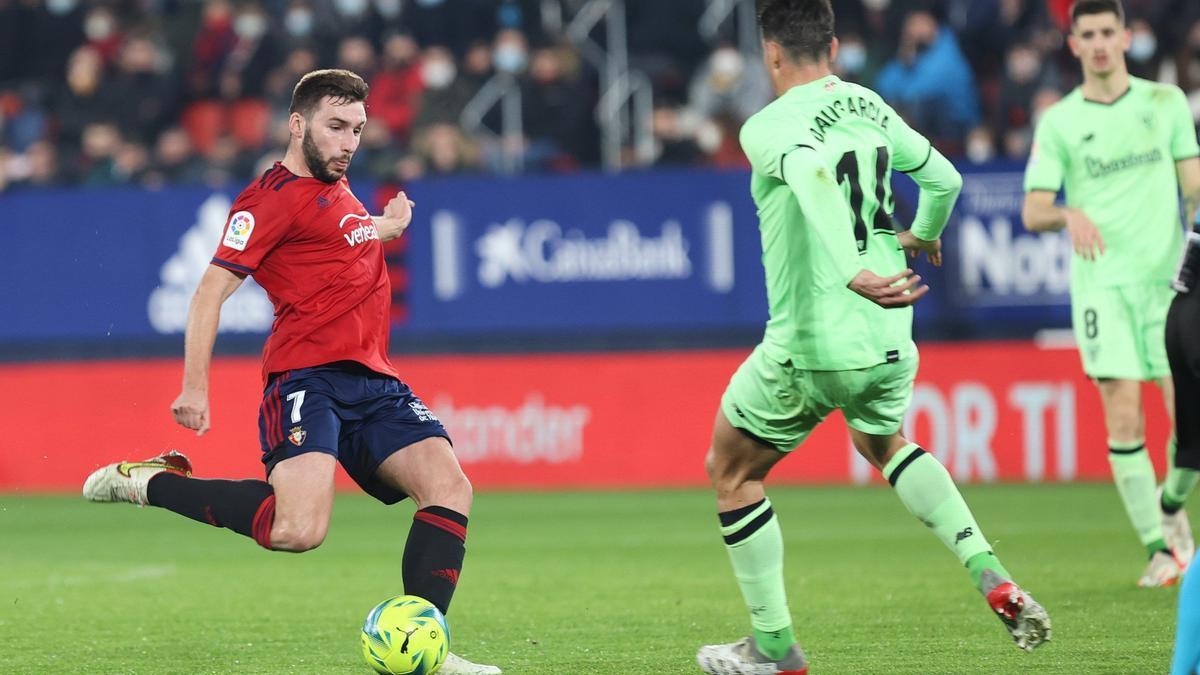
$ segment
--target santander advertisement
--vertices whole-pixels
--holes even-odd
[[[718,401],[729,377],[750,349],[710,351],[581,354],[396,356],[395,361],[405,379],[449,429],[462,464],[478,489],[534,489],[705,486],[703,461]],[[256,422],[260,396],[257,358],[218,358],[211,373],[212,430],[202,438],[174,425],[168,407],[178,392],[181,363],[171,359],[0,365],[0,491],[75,491],[93,468],[116,460],[145,458],[174,447],[190,455],[200,477],[261,477]],[[1108,480],[1106,441],[1098,394],[1082,375],[1074,349],[1044,350],[1027,343],[923,344],[920,370],[906,426],[910,437],[935,454],[960,482]],[[879,482],[875,471],[853,453],[842,418],[836,413],[771,474],[772,484]],[[1148,444],[1161,472],[1168,425],[1158,393],[1148,386]],[[348,478],[339,474],[340,485],[353,488]]]

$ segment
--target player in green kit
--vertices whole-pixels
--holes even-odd
[[[855,448],[883,474],[910,512],[927,525],[967,568],[971,578],[1022,649],[1031,650],[1050,638],[1050,620],[1043,608],[1015,584],[990,547],[946,469],[931,455],[899,433],[910,401],[919,357],[912,339],[912,304],[928,290],[906,266],[905,253],[925,253],[934,264],[941,264],[940,237],[962,184],[956,169],[872,90],[833,77],[829,66],[837,51],[830,0],[757,0],[765,63],[779,98],[745,122],[740,143],[752,165],[751,192],[758,209],[770,316],[763,340],[732,377],[717,414],[706,467],[717,496],[721,532],[751,618],[753,634],[739,642],[701,647],[696,659],[708,674],[807,673],[807,662],[796,641],[784,588],[782,533],[762,483],[773,465],[802,443],[832,409],[843,410]],[[912,229],[898,233],[892,223],[891,169],[909,174],[922,189]]]
[[[1169,470],[1157,499],[1155,471],[1145,447],[1141,388],[1144,381],[1158,381],[1169,414],[1173,409],[1174,393],[1164,340],[1164,327],[1173,292],[1170,286],[1183,245],[1183,231],[1179,211],[1179,190],[1182,186],[1189,216],[1195,214],[1200,195],[1200,151],[1187,102],[1180,88],[1130,77],[1123,56],[1131,41],[1119,0],[1082,0],[1072,5],[1070,47],[1082,64],[1083,84],[1047,110],[1037,127],[1034,147],[1025,176],[1024,222],[1030,231],[1068,230],[1075,252],[1071,267],[1072,322],[1085,373],[1096,382],[1103,402],[1112,472],[1120,496],[1150,560],[1137,585],[1147,587],[1174,585],[1194,554],[1193,538],[1183,504],[1197,482],[1197,471],[1174,467],[1175,436],[1168,443]],[[1065,188],[1066,207],[1054,204],[1059,188]]]

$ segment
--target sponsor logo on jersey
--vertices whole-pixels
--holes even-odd
[[[372,240],[378,240],[379,236],[377,228],[369,215],[346,214],[339,223],[339,229],[343,229],[343,237],[351,247],[366,243]],[[354,229],[345,231],[344,227],[356,221],[360,223]]]
[[[248,211],[240,211],[233,214],[230,218],[223,241],[224,245],[235,250],[244,251],[255,226],[254,216]]]
[[[1160,149],[1155,148],[1149,151],[1132,153],[1123,157],[1111,160],[1089,156],[1084,157],[1089,176],[1093,178],[1102,178],[1129,169],[1162,161],[1164,156]]]
[[[316,203],[319,209],[323,209],[329,206],[330,202],[326,197],[322,196],[317,196]]]

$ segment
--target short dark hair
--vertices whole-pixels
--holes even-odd
[[[1075,24],[1081,16],[1108,13],[1113,13],[1123,25],[1125,18],[1124,12],[1120,0],[1077,0],[1071,4],[1069,12],[1072,24]]]
[[[829,58],[834,32],[834,15],[830,0],[756,0],[756,11],[758,23],[762,30],[764,39],[779,43],[793,60],[804,60],[816,62]]]
[[[358,74],[343,69],[323,69],[309,72],[303,76],[294,88],[288,113],[299,113],[308,119],[325,97],[332,97],[335,104],[340,105],[365,101],[369,92],[369,86]]]

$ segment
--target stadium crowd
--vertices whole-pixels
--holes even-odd
[[[526,171],[560,172],[598,166],[600,138],[594,112],[601,93],[598,75],[562,31],[586,0],[0,0],[0,190],[26,186],[200,183],[223,186],[244,181],[280,156],[290,90],[301,74],[318,67],[345,67],[363,75],[371,85],[370,117],[351,177],[402,183],[422,176],[502,170],[499,110],[488,113],[482,129],[470,134],[461,124],[462,109],[497,72],[513,77],[520,88],[523,136],[518,147]],[[844,78],[874,87],[947,154],[974,162],[1027,156],[1037,115],[1078,82],[1078,66],[1065,45],[1070,0],[834,0],[841,46],[834,70]],[[736,135],[742,122],[771,99],[770,85],[755,59],[734,47],[735,19],[728,19],[711,41],[697,29],[707,0],[632,0],[626,3],[630,65],[648,74],[653,85],[654,165],[745,166]],[[1133,75],[1175,83],[1188,92],[1194,114],[1200,120],[1200,3],[1193,0],[1125,0],[1133,40],[1127,58]],[[630,151],[625,165],[645,164]]]

